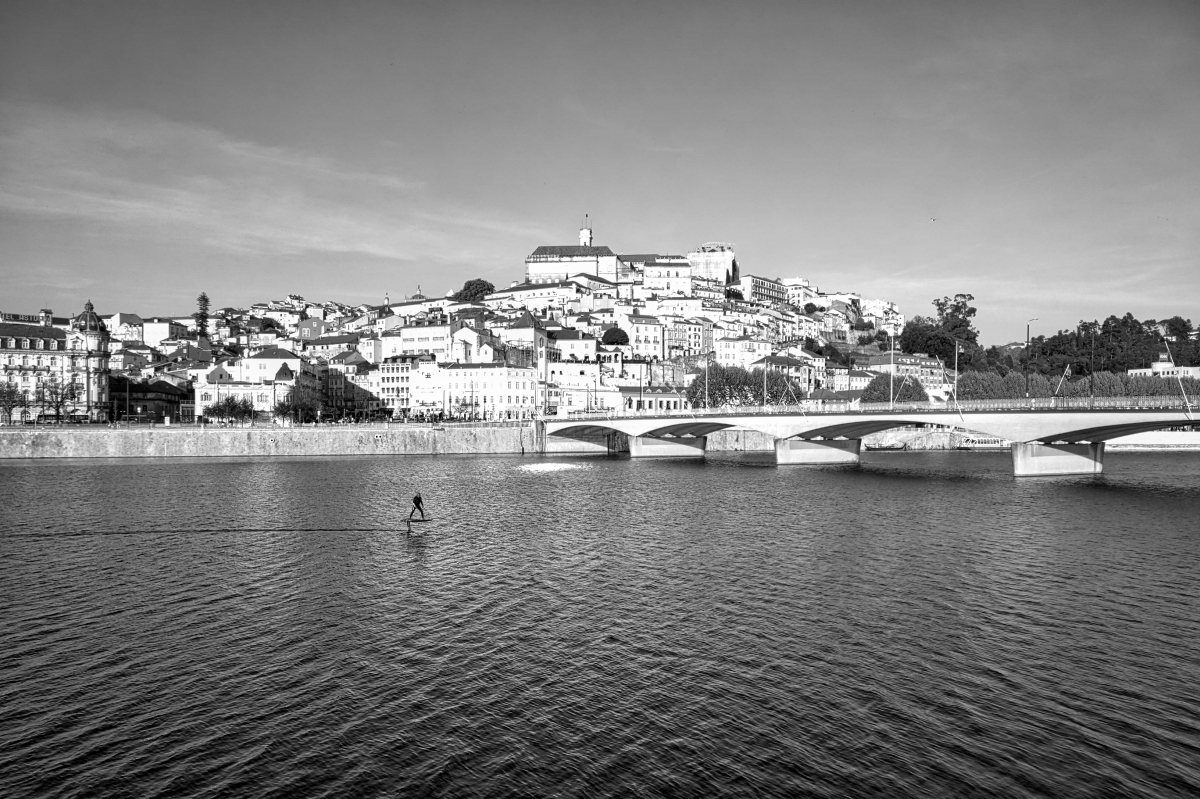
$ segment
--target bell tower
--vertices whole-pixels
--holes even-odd
[[[584,223],[579,232],[579,245],[585,247],[591,247],[593,238],[592,235],[593,233],[588,216],[586,213]]]

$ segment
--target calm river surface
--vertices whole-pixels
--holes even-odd
[[[1007,453],[868,453],[858,469],[779,468],[761,458],[729,455],[698,462],[517,458],[353,458],[248,460],[0,461],[0,796],[1194,796],[1200,793],[1200,454],[1111,453],[1103,477],[1013,479]],[[401,520],[418,488],[435,520],[406,535]]]

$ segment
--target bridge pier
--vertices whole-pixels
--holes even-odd
[[[1104,442],[1099,442],[1080,444],[1043,444],[1035,442],[1019,443],[1012,443],[1012,462],[1015,476],[1049,476],[1101,474],[1103,469]]]
[[[661,458],[704,457],[707,440],[707,436],[693,437],[667,438],[659,438],[648,436],[631,436],[629,441],[631,458]]]
[[[857,464],[860,460],[861,439],[845,439],[841,440],[831,439],[814,440],[796,439],[776,439],[775,444],[777,465],[820,465]]]

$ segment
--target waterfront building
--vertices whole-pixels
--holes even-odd
[[[461,417],[494,420],[531,418],[536,414],[539,391],[539,372],[532,368],[511,366],[504,363],[477,363],[473,364],[447,364],[441,370],[446,392],[445,412]]]
[[[194,391],[194,411],[196,415],[205,415],[205,409],[230,396],[250,401],[256,415],[268,417],[273,416],[275,404],[288,397],[297,384],[297,375],[285,364],[269,378],[258,382],[237,381],[215,381],[211,383],[196,384]]]
[[[24,322],[0,322],[0,368],[5,382],[14,387],[20,399],[20,407],[14,410],[14,418],[0,421],[18,421],[42,418],[84,417],[96,422],[109,416],[109,332],[88,300],[82,313],[69,321],[68,329],[52,325],[55,318],[48,309],[35,316],[5,315],[10,318],[36,319],[36,324]]]
[[[862,391],[880,372],[835,366],[827,368],[828,379],[825,387],[835,392]]]
[[[1200,366],[1178,366],[1173,363],[1170,354],[1164,351],[1160,353],[1157,360],[1151,363],[1150,367],[1142,369],[1128,369],[1129,376],[1138,376],[1157,377],[1166,379],[1187,378],[1200,379]]]
[[[814,363],[811,359],[799,358],[782,355],[769,355],[751,363],[749,367],[751,370],[760,369],[765,369],[769,372],[776,372],[781,373],[800,384],[804,393],[810,393],[820,386],[817,376],[817,370]],[[802,399],[802,396],[788,399]]]
[[[871,356],[866,365],[869,370],[876,373],[891,374],[897,377],[911,376],[919,379],[927,392],[936,392],[944,390],[947,385],[945,366],[940,360],[925,353],[906,354],[897,350]]]
[[[405,418],[412,414],[414,405],[413,390],[413,382],[417,368],[422,360],[431,360],[429,356],[417,355],[405,355],[386,358],[379,366],[380,395],[379,399],[381,407],[388,410],[393,418]]]

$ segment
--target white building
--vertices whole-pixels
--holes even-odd
[[[440,362],[450,360],[453,353],[453,335],[467,323],[457,320],[450,320],[445,317],[435,316],[428,321],[396,327],[380,335],[381,348],[380,353],[381,360],[402,355],[414,355],[423,354],[431,356]]]
[[[771,342],[765,339],[758,338],[748,335],[718,337],[715,341],[716,362],[724,366],[735,366],[750,370],[752,363],[771,354]]]
[[[729,243],[709,242],[688,253],[687,258],[692,267],[692,275],[700,279],[714,281],[722,285],[735,282],[740,278],[739,270],[734,251],[734,245]]]
[[[1200,366],[1175,366],[1168,352],[1161,352],[1157,360],[1151,363],[1150,368],[1140,369],[1128,369],[1129,376],[1152,376],[1166,379],[1185,378],[1200,379]]]
[[[539,380],[537,370],[527,367],[517,367],[502,363],[479,363],[475,364],[449,364],[439,370],[445,394],[443,411],[458,417],[489,419],[527,419],[536,415]]]
[[[657,256],[655,260],[645,263],[643,270],[643,289],[650,295],[660,297],[683,297],[690,296],[692,292],[692,266],[685,256]]]
[[[552,283],[567,280],[571,275],[582,273],[594,275],[614,283],[619,283],[630,278],[628,266],[607,246],[593,246],[591,228],[585,225],[580,231],[579,244],[562,246],[546,245],[540,246],[525,259],[525,283]]]
[[[735,285],[741,292],[744,300],[770,305],[786,303],[788,294],[786,287],[780,281],[753,275],[743,275]]]
[[[784,287],[786,294],[785,300],[790,304],[801,309],[808,303],[813,301],[819,294],[818,290],[808,279],[801,277],[782,278],[780,282]]]

